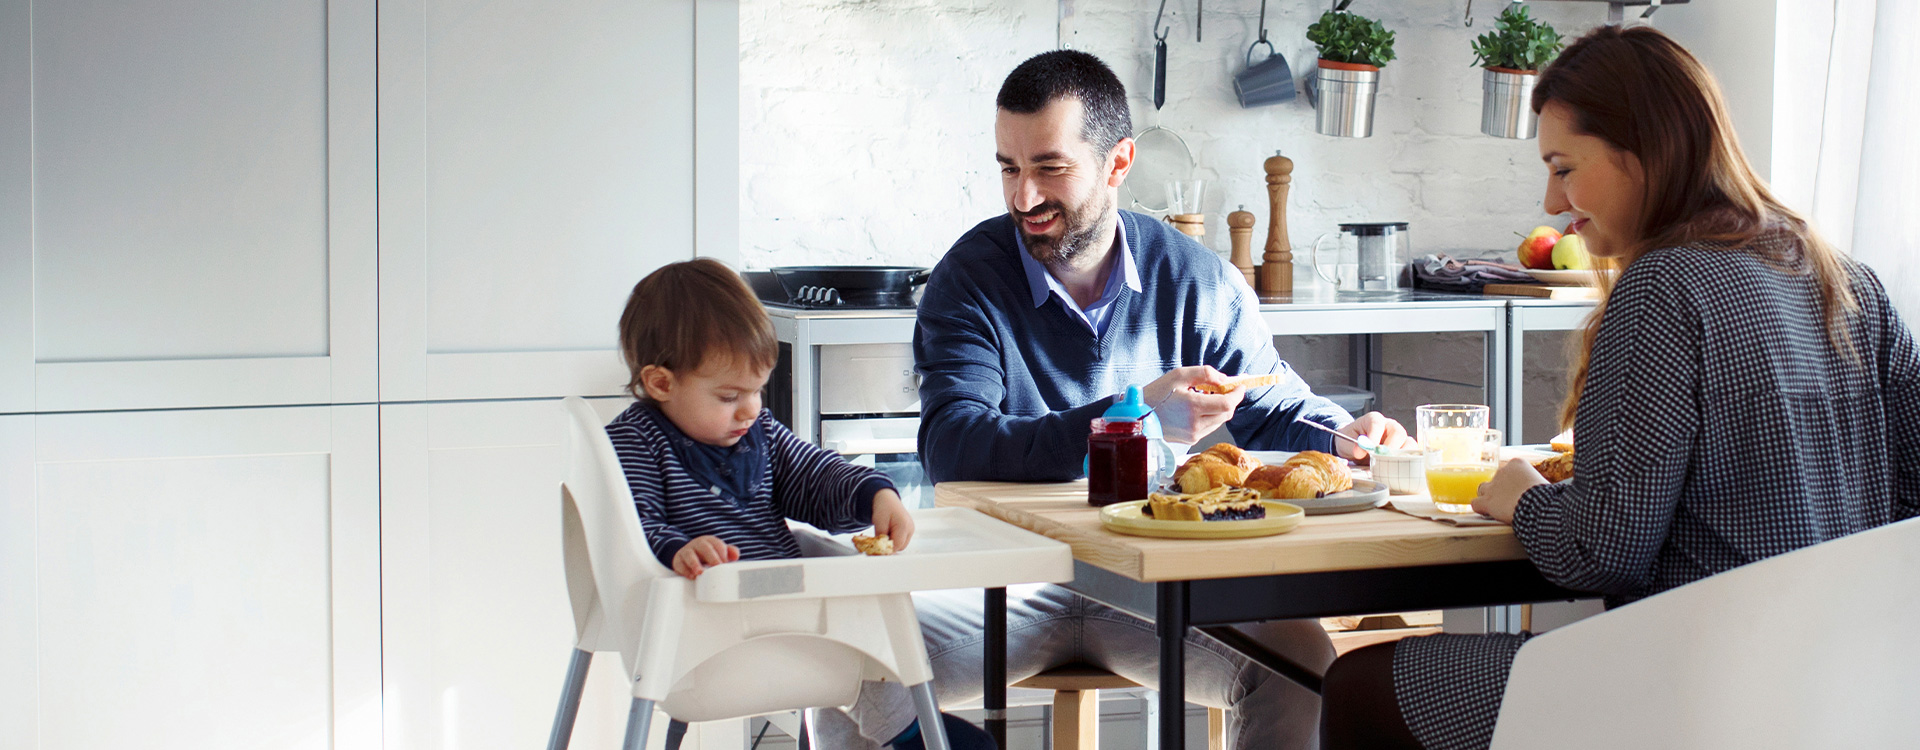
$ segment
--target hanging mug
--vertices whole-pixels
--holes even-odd
[[[1246,54],[1247,68],[1235,75],[1233,83],[1237,99],[1244,109],[1290,101],[1296,97],[1296,89],[1293,75],[1285,58],[1278,54],[1272,44],[1263,38],[1250,46]],[[1257,64],[1250,60],[1254,49],[1263,44],[1269,49],[1269,55]]]

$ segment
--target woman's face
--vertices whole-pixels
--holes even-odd
[[[1568,230],[1583,236],[1589,253],[1598,257],[1620,257],[1641,235],[1642,203],[1645,192],[1645,177],[1640,160],[1634,154],[1616,148],[1597,137],[1575,131],[1573,113],[1561,102],[1551,101],[1541,111],[1539,123],[1539,149],[1550,173],[1543,205],[1548,214],[1570,213],[1574,219]]]

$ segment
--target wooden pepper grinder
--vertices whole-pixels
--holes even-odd
[[[1277,151],[1275,155],[1265,160],[1264,167],[1270,200],[1270,213],[1269,232],[1263,255],[1263,263],[1259,269],[1256,288],[1260,293],[1272,295],[1291,294],[1293,290],[1293,255],[1290,249],[1286,219],[1286,208],[1294,162]]]
[[[1231,248],[1231,262],[1243,272],[1250,286],[1255,285],[1255,271],[1252,260],[1251,249],[1251,237],[1256,218],[1254,214],[1244,210],[1244,204],[1239,209],[1233,212],[1226,218],[1230,228]]]

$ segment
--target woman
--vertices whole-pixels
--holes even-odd
[[[1605,595],[1609,607],[1631,602],[1753,561],[1920,513],[1920,354],[1872,271],[1841,256],[1771,194],[1743,157],[1717,87],[1696,58],[1654,29],[1604,27],[1575,42],[1541,75],[1531,104],[1540,117],[1539,147],[1550,172],[1544,208],[1571,214],[1591,253],[1621,271],[1585,329],[1562,422],[1574,424],[1579,446],[1572,480],[1550,485],[1523,461],[1511,462],[1482,487],[1474,508],[1510,524],[1543,575],[1561,586]],[[1438,635],[1356,650],[1337,661],[1325,678],[1323,747],[1477,748],[1489,745],[1507,677],[1524,635]]]

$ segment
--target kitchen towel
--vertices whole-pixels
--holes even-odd
[[[1408,264],[1413,288],[1450,292],[1479,293],[1487,283],[1516,283],[1531,284],[1540,283],[1519,266],[1489,259],[1457,260],[1448,255],[1427,255],[1424,259]]]

